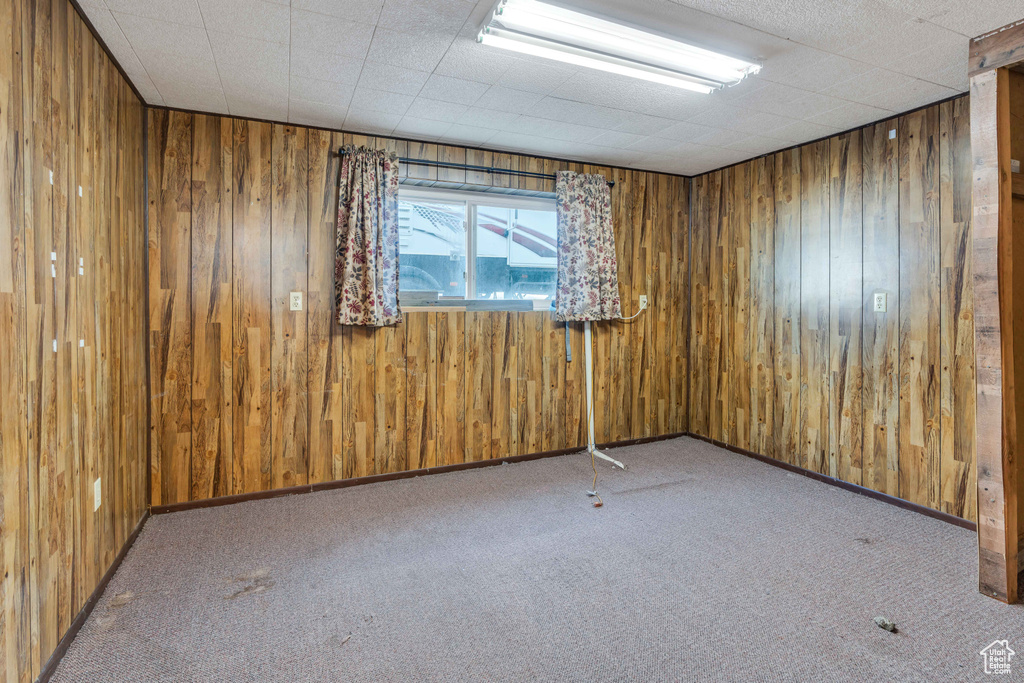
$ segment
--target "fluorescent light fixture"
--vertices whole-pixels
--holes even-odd
[[[740,82],[743,78],[760,70],[759,64],[724,55],[645,31],[536,0],[501,0],[488,22],[480,32],[478,39],[482,43],[509,50],[651,81],[703,93]]]

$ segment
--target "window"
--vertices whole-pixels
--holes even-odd
[[[554,296],[556,279],[557,223],[554,200],[500,195],[492,193],[455,192],[402,187],[399,193],[400,276],[399,287],[404,302],[415,304],[439,299],[494,300],[548,300]]]

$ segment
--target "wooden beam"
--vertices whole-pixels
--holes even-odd
[[[995,30],[972,39],[970,45],[968,70],[970,78],[985,71],[1011,66],[1024,61],[1024,18]]]
[[[1014,377],[1018,364],[1024,372],[1024,357],[1014,336],[1014,328],[1020,329],[1024,299],[1018,293],[1024,267],[1014,268],[1014,262],[1024,265],[1023,240],[1013,234],[1009,136],[1010,116],[1008,70],[997,68],[972,75],[970,86],[972,148],[974,159],[973,200],[973,258],[975,292],[977,383],[979,586],[980,592],[1010,603],[1018,599],[1018,478],[1016,457],[1017,425],[1022,412],[1014,391]]]

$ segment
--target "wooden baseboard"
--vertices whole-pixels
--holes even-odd
[[[765,463],[809,478],[824,483],[898,507],[909,510],[976,532],[977,524],[957,516],[918,504],[816,472],[809,470],[744,449],[690,432],[688,436]]]
[[[43,666],[35,683],[47,683],[51,677],[76,636],[91,614],[110,581],[113,577],[150,516],[150,512],[146,510],[94,590],[72,622],[47,661]]]
[[[153,515],[228,505],[256,500],[338,489],[409,478],[522,462],[577,453],[586,451],[586,447],[575,447],[521,455],[412,470],[332,481],[309,485],[298,486],[163,505],[152,506],[151,511]],[[597,448],[603,450],[647,443],[686,436],[684,431],[669,434],[597,444]]]

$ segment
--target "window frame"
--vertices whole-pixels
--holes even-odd
[[[489,191],[455,190],[426,186],[399,184],[398,202],[409,199],[454,204],[463,204],[465,208],[464,229],[466,236],[466,257],[465,290],[468,296],[439,296],[438,303],[428,306],[471,304],[476,303],[475,309],[490,308],[494,310],[506,309],[510,306],[536,308],[535,301],[546,309],[554,299],[554,295],[545,299],[484,299],[476,297],[476,268],[477,252],[476,219],[478,206],[539,211],[549,211],[557,215],[557,199],[553,196],[525,196]]]

